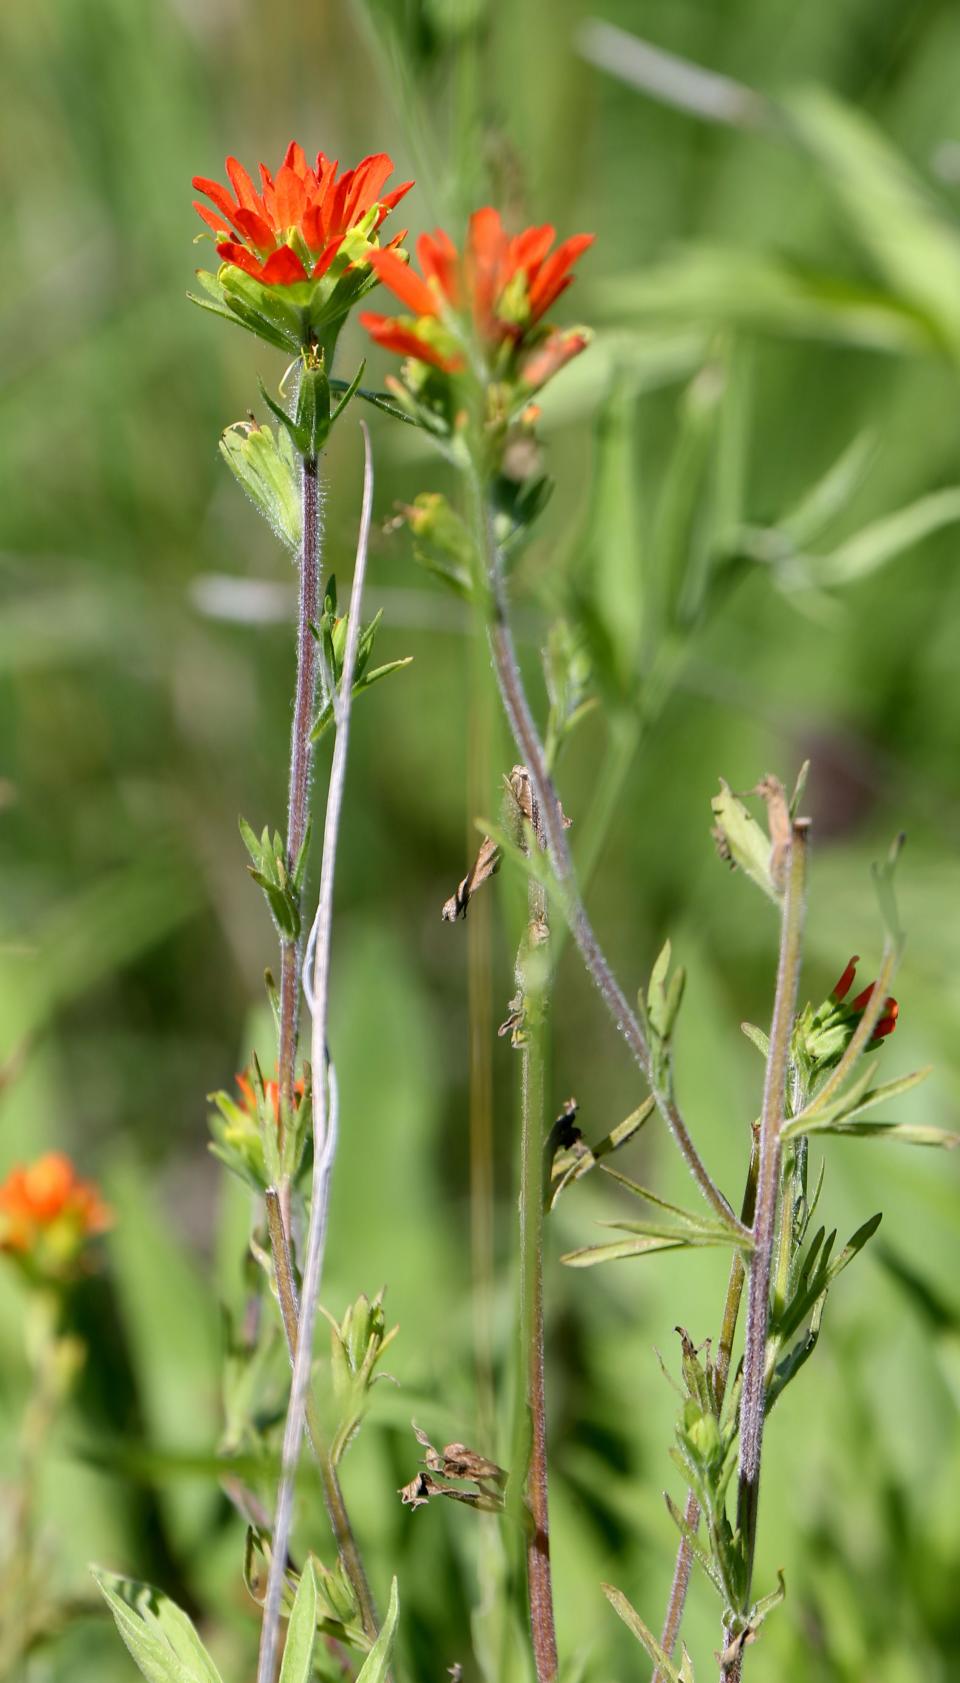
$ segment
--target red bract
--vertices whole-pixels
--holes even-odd
[[[574,235],[551,251],[556,231],[549,225],[530,228],[511,238],[505,231],[496,210],[487,206],[472,215],[463,257],[443,230],[421,236],[416,247],[422,278],[389,249],[374,251],[369,260],[379,278],[410,312],[395,319],[369,312],[359,318],[375,340],[387,349],[452,374],[467,367],[471,338],[480,348],[491,375],[534,391],[588,344],[585,333],[554,330],[544,320],[545,314],[573,280],[572,266],[593,242],[594,235]]]
[[[874,1044],[892,1033],[896,1027],[899,1011],[898,1001],[889,995],[884,1002],[883,1012],[872,1033],[870,1044]],[[852,985],[860,955],[853,955],[831,993],[832,1000],[838,1004],[844,1000]],[[875,981],[860,992],[845,1009],[850,1014],[863,1015],[876,987]]]
[[[196,175],[192,185],[213,202],[214,209],[195,200],[195,208],[216,236],[219,257],[267,285],[287,286],[323,276],[335,259],[345,236],[369,219],[366,231],[373,232],[414,183],[408,182],[386,194],[380,193],[394,166],[387,153],[369,156],[337,179],[338,164],[319,152],[312,169],[300,144],[291,142],[275,178],[261,162],[259,192],[244,167],[233,157],[225,160],[233,194],[218,182]]]

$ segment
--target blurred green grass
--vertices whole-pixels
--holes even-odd
[[[261,8],[245,0],[8,0],[0,24],[0,173],[7,216],[0,290],[2,905],[0,1163],[60,1144],[102,1177],[117,1208],[109,1294],[90,1292],[90,1374],[49,1458],[44,1509],[62,1596],[86,1595],[87,1559],[154,1578],[206,1616],[224,1671],[246,1676],[257,1629],[238,1574],[242,1539],[207,1466],[178,1471],[177,1455],[210,1456],[219,1427],[217,1299],[235,1293],[246,1211],[205,1154],[205,1093],[230,1081],[264,1026],[257,1014],[273,933],[245,873],[235,817],[276,823],[283,803],[293,639],[283,622],[231,620],[209,610],[211,576],[293,588],[289,565],[222,473],[215,442],[280,361],[191,308],[191,173],[219,174],[224,154],[274,159],[292,134],[347,159],[384,146],[419,181],[414,232],[493,194],[510,214],[598,232],[567,315],[598,326],[598,342],[544,400],[544,427],[559,488],[516,583],[531,676],[547,605],[576,596],[623,633],[691,551],[708,556],[740,526],[770,530],[861,433],[873,450],[814,550],[826,556],[869,522],[960,481],[960,109],[958,12],[940,3],[607,3],[603,17],[787,103],[795,140],[702,124],[587,66],[576,50],[586,5],[437,0]],[[711,1167],[734,1183],[760,1069],[736,1025],[768,1010],[775,932],[743,882],[726,879],[709,842],[709,799],[720,773],[739,789],[810,754],[817,834],[805,989],[820,998],[850,954],[878,944],[867,865],[905,828],[901,894],[909,940],[889,1072],[936,1063],[909,1113],[956,1126],[960,1089],[954,1030],[960,1008],[959,533],[948,524],[828,600],[754,561],[696,636],[665,694],[618,700],[611,733],[594,717],[563,763],[563,805],[585,833],[605,787],[609,809],[590,894],[598,926],[624,981],[637,985],[667,930],[691,976],[679,1047],[681,1092]],[[418,1680],[462,1659],[485,1559],[480,1529],[462,1511],[408,1515],[393,1496],[415,1461],[407,1420],[469,1440],[475,1425],[468,1219],[466,942],[438,921],[469,848],[469,749],[484,714],[493,739],[486,810],[511,756],[496,712],[479,691],[461,617],[412,564],[404,536],[378,535],[371,565],[384,659],[412,652],[414,667],[358,709],[340,872],[334,1036],[345,1116],[325,1294],[332,1307],[383,1284],[402,1331],[390,1364],[399,1382],[347,1465],[347,1484],[378,1588],[400,1571],[404,1652]],[[886,1683],[955,1676],[960,1558],[960,1201],[956,1161],[837,1141],[830,1153],[825,1215],[847,1229],[882,1207],[882,1241],[837,1290],[816,1360],[784,1402],[770,1434],[760,1544],[764,1588],[783,1564],[789,1596],[751,1660],[758,1676]],[[669,1355],[678,1318],[700,1337],[716,1329],[722,1285],[710,1257],[567,1275],[555,1261],[611,1204],[587,1185],[561,1207],[548,1272],[553,1504],[561,1647],[601,1683],[637,1675],[638,1655],[598,1595],[611,1578],[657,1623],[674,1543],[662,1503],[673,1407],[652,1348]],[[633,1070],[569,954],[557,996],[553,1092],[576,1091],[588,1131],[601,1131],[637,1103]],[[494,1048],[498,1366],[509,1344],[515,1135],[510,1054]],[[74,1622],[30,1661],[29,1681],[132,1676],[100,1614]],[[328,456],[328,565],[349,572],[361,465],[355,428],[341,427]],[[23,1381],[19,1293],[0,1277],[0,1477],[13,1477]],[[446,479],[434,460],[376,416],[377,514]],[[494,1012],[510,993],[510,894],[495,911]],[[646,1178],[683,1185],[664,1140],[652,1127],[635,1150]],[[717,1639],[712,1601],[696,1587],[690,1639],[705,1665]],[[324,1521],[308,1502],[302,1536],[324,1547]],[[343,366],[363,352],[351,328]]]

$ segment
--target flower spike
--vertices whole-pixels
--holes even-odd
[[[472,214],[462,256],[443,229],[421,236],[416,247],[421,276],[391,250],[375,250],[368,260],[381,281],[406,308],[398,318],[367,312],[360,319],[377,343],[407,360],[402,386],[390,381],[399,401],[415,409],[445,410],[448,431],[460,412],[431,371],[450,376],[474,367],[491,390],[492,419],[519,414],[537,390],[590,342],[586,330],[558,330],[545,320],[546,313],[573,280],[572,267],[593,242],[594,235],[580,234],[567,239],[551,252],[556,230],[550,225],[529,228],[510,238],[495,208],[485,207]]]
[[[371,155],[338,178],[338,165],[319,152],[312,167],[298,142],[290,143],[275,177],[261,162],[259,189],[241,162],[230,156],[225,164],[232,191],[208,177],[194,176],[193,185],[211,204],[196,200],[193,205],[213,235],[222,266],[216,275],[200,270],[197,276],[214,303],[197,302],[237,321],[281,349],[303,350],[315,346],[330,352],[348,310],[377,283],[369,264],[370,252],[380,249],[378,232],[384,220],[414,183],[408,181],[384,195],[382,190],[394,166],[387,153]]]

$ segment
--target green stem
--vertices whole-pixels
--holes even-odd
[[[549,935],[546,898],[543,886],[531,878],[528,887],[528,924],[518,958],[518,974],[522,1003],[520,1240],[521,1280],[520,1334],[523,1377],[524,1438],[526,1449],[525,1492],[529,1515],[526,1556],[530,1624],[537,1683],[555,1683],[558,1667],[550,1561],[544,1360],[543,1291],[543,1238],[544,1224],[543,1145],[545,1111],[543,1038],[548,1001],[544,947]],[[539,812],[534,798],[532,805],[534,831],[542,848],[543,844]]]
[[[743,1253],[737,1250],[731,1262],[713,1381],[716,1415],[721,1416],[729,1375],[734,1341],[746,1275]],[[688,1537],[684,1536],[679,1545],[660,1645],[666,1655],[672,1657],[680,1631],[693,1560],[693,1549]],[[741,1209],[741,1221],[750,1226],[754,1217],[759,1157],[758,1136],[755,1131]],[[701,1517],[700,1505],[691,1491],[686,1502],[685,1521],[691,1533],[696,1533]],[[666,1675],[661,1668],[655,1668],[652,1683],[666,1683]]]
[[[320,651],[312,629],[319,619],[321,563],[321,526],[318,458],[303,457],[301,475],[302,538],[300,558],[297,639],[297,674],[291,735],[286,850],[287,870],[293,874],[307,833],[313,748],[310,739],[315,710]],[[285,1126],[294,1109],[294,1082],[299,1030],[302,947],[300,940],[284,940],[281,945],[279,1065],[280,1114],[279,1143],[282,1154]]]
[[[766,1406],[766,1362],[772,1270],[781,1174],[782,1147],[781,1136],[787,1101],[786,1086],[801,959],[807,860],[807,822],[799,819],[792,824],[781,927],[780,957],[761,1114],[756,1213],[753,1224],[753,1247],[749,1261],[749,1285],[740,1409],[737,1523],[745,1556],[741,1614],[749,1608],[755,1547],[763,1434]],[[728,1679],[739,1679],[742,1662],[742,1649],[723,1672]]]
[[[501,558],[494,534],[492,512],[483,502],[479,515],[486,575],[489,642],[501,695],[517,748],[528,771],[541,814],[546,847],[559,892],[558,898],[581,956],[614,1021],[638,1063],[658,1107],[703,1196],[724,1223],[743,1238],[747,1235],[702,1162],[673,1096],[656,1076],[651,1052],[636,1014],[632,1011],[599,944],[578,891],[563,816],[520,673],[508,619]]]

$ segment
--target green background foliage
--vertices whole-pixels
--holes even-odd
[[[191,173],[219,176],[225,153],[276,162],[291,134],[348,162],[383,147],[420,185],[401,210],[415,234],[493,197],[510,217],[598,233],[562,319],[593,323],[598,340],[544,397],[543,431],[558,490],[514,576],[518,626],[531,683],[549,616],[561,607],[589,634],[602,698],[561,763],[562,796],[581,858],[594,855],[590,908],[620,976],[635,989],[669,931],[689,979],[678,1036],[679,1091],[707,1164],[735,1196],[763,1068],[738,1023],[768,1022],[777,934],[773,911],[716,860],[708,831],[717,776],[744,790],[769,769],[789,779],[808,754],[815,846],[803,998],[822,999],[854,950],[869,973],[880,944],[867,867],[902,827],[901,905],[909,940],[884,1078],[933,1061],[937,1072],[896,1114],[958,1125],[960,690],[960,160],[960,14],[938,1],[605,0],[603,17],[768,95],[780,114],[770,126],[709,124],[662,104],[585,61],[582,0],[382,0],[367,7],[286,0],[7,0],[0,23],[0,161],[5,217],[0,286],[0,642],[2,907],[0,1165],[61,1146],[101,1179],[117,1213],[104,1277],[83,1286],[74,1315],[91,1346],[83,1383],[45,1458],[41,1503],[58,1619],[22,1674],[35,1683],[133,1675],[85,1571],[88,1559],[158,1584],[196,1616],[225,1676],[250,1676],[258,1619],[240,1580],[243,1529],[217,1486],[223,1300],[239,1309],[247,1198],[206,1152],[206,1097],[268,1043],[260,980],[276,944],[236,828],[282,824],[292,677],[294,570],[219,463],[217,438],[283,371],[280,357],[191,308]],[[491,1583],[491,1521],[448,1503],[411,1516],[394,1495],[419,1459],[408,1421],[505,1458],[506,1409],[491,1426],[475,1383],[469,1192],[468,929],[439,920],[512,757],[466,609],[414,566],[407,534],[385,530],[398,500],[452,487],[417,435],[373,414],[377,519],[369,607],[384,607],[377,660],[414,655],[412,667],[358,705],[338,879],[333,1030],[343,1109],[324,1300],[333,1311],[387,1283],[393,1375],[343,1473],[380,1602],[398,1573],[401,1656],[423,1683],[459,1660],[473,1683],[470,1621]],[[960,1641],[960,1203],[957,1158],[831,1139],[823,1216],[845,1234],[882,1208],[881,1233],[832,1298],[817,1356],[773,1415],[765,1459],[757,1589],[785,1568],[788,1595],[749,1661],[755,1676],[818,1683],[947,1683]],[[674,1406],[653,1350],[676,1366],[678,1320],[699,1340],[718,1329],[725,1267],[709,1250],[573,1272],[558,1262],[625,1206],[591,1179],[567,1194],[549,1223],[546,1289],[555,1562],[561,1651],[599,1683],[642,1675],[645,1662],[598,1589],[610,1579],[658,1626],[676,1537],[662,1503]],[[556,996],[551,1093],[577,1095],[587,1137],[602,1135],[640,1102],[636,1073],[568,949]],[[496,1375],[505,1377],[514,1312],[515,1054],[491,1040],[495,1272],[489,1310]],[[479,1023],[505,1015],[519,906],[506,872],[473,910]],[[0,1276],[0,1478],[14,1481],[24,1387],[23,1294],[8,1269]],[[347,580],[362,476],[359,432],[347,417],[326,455],[328,566]],[[649,1123],[623,1166],[671,1196],[691,1196],[659,1123]],[[712,1596],[696,1584],[688,1627],[704,1676],[719,1638]],[[331,1559],[323,1514],[307,1473],[297,1541]],[[352,376],[365,336],[350,326],[337,372]],[[807,494],[839,463],[818,505]]]

